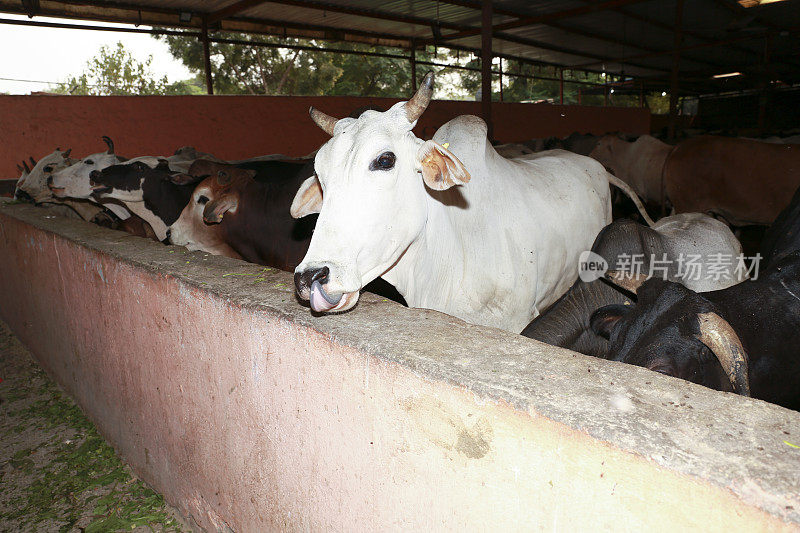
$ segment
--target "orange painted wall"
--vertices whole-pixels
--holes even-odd
[[[101,97],[79,96],[0,96],[0,177],[17,177],[16,163],[31,155],[37,158],[53,151],[56,147],[73,149],[73,154],[80,157],[105,149],[100,137],[107,134],[115,141],[117,153],[129,157],[141,155],[170,155],[177,147],[188,145],[226,159],[236,159],[273,153],[304,155],[318,148],[327,136],[308,119],[307,110],[312,105],[332,115],[345,116],[355,109],[368,105],[389,108],[398,99],[341,97],[194,96]],[[646,133],[650,132],[650,116],[647,110],[632,108],[610,108],[532,104],[496,104],[493,109],[496,139],[502,142],[512,142],[553,135],[565,136],[574,131],[599,134],[611,131]],[[433,101],[416,129],[419,136],[429,138],[442,123],[461,114],[479,114],[479,102]]]

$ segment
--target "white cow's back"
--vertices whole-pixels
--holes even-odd
[[[473,178],[467,185],[440,192],[428,191],[428,221],[422,236],[384,277],[400,289],[410,306],[437,309],[471,322],[519,332],[543,309],[562,295],[577,278],[579,253],[590,248],[597,234],[611,220],[609,187],[604,168],[593,159],[561,150],[548,151],[509,160],[499,155],[486,139],[486,125],[477,117],[463,116],[450,121],[437,131],[433,139],[440,144],[448,143],[449,150],[459,158]]]

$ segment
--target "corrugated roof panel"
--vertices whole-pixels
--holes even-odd
[[[629,75],[663,78],[671,70],[676,0],[636,0],[618,3],[611,9],[587,10],[604,4],[601,0],[592,3],[585,0],[494,0],[493,25],[515,20],[519,17],[540,17],[539,23],[500,30],[493,41],[495,52],[568,67],[587,65]],[[274,32],[286,26],[298,35],[335,37],[357,39],[363,42],[389,42],[400,45],[406,38],[429,43],[433,36],[433,26],[438,24],[443,37],[466,30],[474,34],[452,40],[452,44],[479,49],[481,14],[477,0],[450,3],[446,0],[389,0],[379,3],[372,0],[276,0],[255,5],[236,14],[224,26],[260,31],[252,24],[263,24],[261,31]],[[756,73],[766,73],[771,68],[781,72],[782,79],[800,81],[800,1],[789,1],[746,9],[729,0],[694,0],[684,3],[682,48],[680,67],[683,79],[709,77],[714,72],[749,69]],[[41,5],[52,15],[62,6],[64,17],[86,16],[95,12],[99,20],[123,16],[130,22],[137,6],[163,14],[150,19],[169,26],[179,10],[205,14],[233,5],[237,0],[109,0],[93,4],[94,0],[41,0]],[[0,0],[0,11],[21,12],[20,1]],[[116,4],[134,8],[121,11],[106,9]],[[774,63],[769,67],[764,67],[765,50]],[[197,26],[197,17],[190,24]]]

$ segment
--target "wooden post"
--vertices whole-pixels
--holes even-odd
[[[564,103],[564,72],[563,68],[559,68],[559,101],[562,106]]]
[[[489,139],[493,139],[493,127],[491,115],[492,91],[491,84],[492,54],[492,16],[493,8],[491,0],[482,0],[482,28],[481,35],[482,39],[481,60],[481,113],[483,118],[487,125]]]
[[[207,17],[204,16],[202,20],[201,39],[203,46],[204,62],[205,78],[206,82],[207,94],[212,95],[214,94],[213,87],[213,81],[210,57],[210,45],[208,35],[208,30]]]
[[[682,39],[682,16],[684,0],[676,0],[673,56],[670,85],[670,104],[668,127],[668,140],[674,140],[676,131],[678,106],[680,50]]]

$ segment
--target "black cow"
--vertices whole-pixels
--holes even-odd
[[[611,268],[621,268],[618,263],[622,257],[641,256],[641,272],[650,272],[652,258],[662,261],[665,256],[669,261],[666,274],[667,279],[677,281],[681,279],[679,257],[695,253],[702,253],[701,262],[704,270],[713,254],[738,255],[742,250],[727,226],[706,216],[697,214],[685,214],[661,219],[652,229],[627,219],[618,220],[602,229],[595,240],[592,251],[603,258]],[[628,294],[602,279],[586,282],[578,279],[569,290],[522,331],[522,335],[589,355],[604,358],[608,356],[608,341],[592,332],[590,321],[592,313],[600,307],[612,304],[631,305],[633,301]],[[735,282],[731,277],[726,276],[719,279],[685,280],[691,287],[701,290],[723,288]]]
[[[762,257],[762,267],[766,267],[776,260],[800,249],[800,188],[798,188],[789,204],[778,216],[763,236],[760,252]]]
[[[759,277],[719,291],[696,293],[679,284],[658,279],[647,280],[635,290],[638,299],[635,305],[610,305],[597,310],[591,317],[592,330],[610,341],[610,358],[650,369],[720,390],[749,395],[793,409],[800,409],[800,252],[795,252],[774,261]]]

